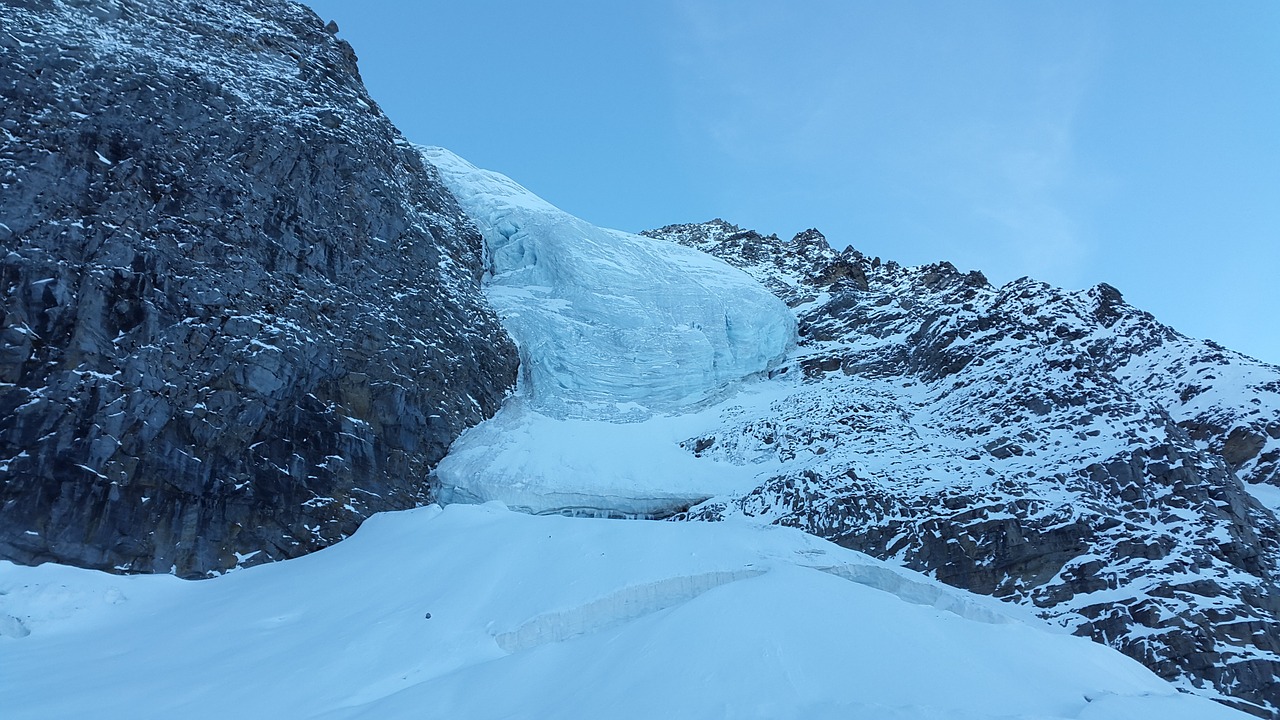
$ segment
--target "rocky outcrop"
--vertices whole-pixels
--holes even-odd
[[[23,563],[54,561],[117,571],[172,571],[187,577],[309,552],[348,536],[372,512],[409,507],[427,500],[426,476],[459,432],[493,413],[515,380],[516,352],[479,293],[482,248],[479,234],[415,149],[407,145],[362,87],[352,50],[309,9],[286,0],[11,0],[0,6],[0,535],[0,557]]]
[[[1177,333],[1132,307],[1109,285],[1071,294],[1028,279],[993,288],[979,272],[962,273],[946,262],[913,268],[830,248],[814,230],[785,241],[717,221],[668,227],[649,233],[710,252],[749,272],[790,304],[800,320],[801,346],[793,364],[803,379],[763,417],[726,418],[716,432],[685,442],[691,452],[741,464],[769,456],[783,467],[749,493],[710,500],[683,517],[703,520],[742,515],[795,526],[882,558],[893,559],[954,585],[1026,605],[1047,619],[1124,651],[1182,687],[1268,717],[1280,710],[1280,593],[1275,583],[1280,555],[1280,523],[1256,498],[1277,481],[1270,427],[1280,422],[1280,369]]]

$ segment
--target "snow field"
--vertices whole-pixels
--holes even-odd
[[[692,439],[722,424],[724,414],[762,413],[791,389],[792,383],[777,378],[770,383],[745,383],[731,399],[681,415],[654,415],[638,422],[622,423],[599,419],[555,418],[534,410],[521,396],[512,397],[494,418],[462,434],[436,469],[440,501],[477,503],[498,500],[517,510],[537,514],[562,514],[609,517],[662,517],[713,497],[750,490],[762,474],[782,468],[776,457],[761,457],[750,463],[721,458],[697,457],[687,446]]]
[[[60,566],[20,567],[0,563],[0,612],[24,624],[27,637],[0,637],[0,691],[8,718],[91,717],[487,718],[818,717],[929,718],[1215,718],[1244,717],[1209,701],[1184,695],[1122,655],[1086,640],[1056,633],[989,598],[974,597],[791,529],[732,523],[671,523],[529,516],[490,505],[427,508],[372,517],[350,540],[305,558],[240,570],[208,581],[186,582],[167,576],[115,576]]]

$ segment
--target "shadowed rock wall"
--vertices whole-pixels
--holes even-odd
[[[282,0],[7,2],[0,6],[0,510],[0,557],[27,564],[53,561],[119,571],[172,571],[189,578],[241,564],[297,556],[349,535],[372,512],[410,507],[427,499],[426,475],[461,430],[493,414],[515,379],[516,352],[480,294],[481,238],[455,201],[364,91],[352,49],[306,7]]]

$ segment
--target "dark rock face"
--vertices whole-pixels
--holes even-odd
[[[352,51],[307,8],[284,0],[9,0],[0,6],[0,540],[0,557],[23,563],[54,561],[110,570],[175,572],[185,577],[309,552],[346,537],[372,512],[409,507],[426,500],[428,473],[460,431],[494,413],[515,379],[516,352],[480,295],[481,238],[433,173],[365,94]]]
[[[798,527],[881,558],[893,559],[950,584],[1026,605],[1043,617],[1127,653],[1181,687],[1270,718],[1280,709],[1280,591],[1276,582],[1280,553],[1280,523],[1253,497],[1280,483],[1275,455],[1280,446],[1268,429],[1280,425],[1280,369],[1179,334],[1132,307],[1110,285],[1070,294],[1027,279],[993,288],[980,273],[962,273],[946,262],[909,269],[846,249],[836,253],[811,230],[788,242],[715,221],[669,227],[647,233],[703,249],[751,273],[796,309],[802,335],[792,392],[767,418],[729,419],[711,436],[688,440],[689,451],[735,463],[770,455],[785,468],[742,496],[713,499],[684,515],[694,520],[744,515]]]

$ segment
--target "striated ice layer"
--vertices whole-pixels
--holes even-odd
[[[489,257],[488,297],[521,350],[522,393],[533,410],[556,417],[640,419],[653,413],[679,412],[718,396],[740,379],[766,370],[781,359],[795,341],[795,317],[784,304],[746,274],[704,253],[673,243],[593,226],[552,206],[504,176],[479,169],[444,149],[423,147],[422,152],[483,233]]]

